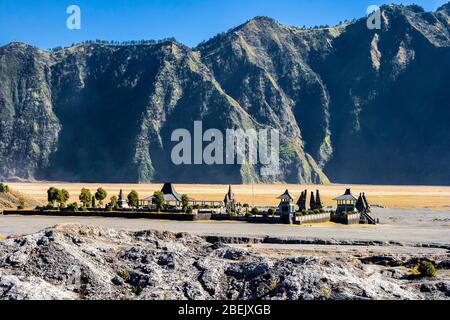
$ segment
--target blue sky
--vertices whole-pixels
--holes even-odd
[[[0,0],[0,46],[12,41],[22,41],[46,49],[91,39],[118,40],[158,39],[172,37],[189,46],[194,46],[200,42],[256,16],[262,15],[272,17],[284,24],[299,26],[311,26],[325,24],[334,25],[342,20],[363,17],[369,5],[379,5],[387,3],[419,4],[427,10],[434,10],[449,0],[404,0],[400,1],[366,0],[127,0],[41,0],[37,1],[19,0]],[[81,8],[81,30],[68,30],[66,26],[66,7],[76,4]]]

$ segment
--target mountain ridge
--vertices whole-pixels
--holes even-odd
[[[333,27],[306,29],[283,25],[268,17],[256,17],[191,49],[173,39],[148,45],[82,44],[51,52],[17,42],[0,47],[0,158],[4,164],[0,174],[2,178],[119,182],[152,182],[156,181],[234,183],[264,182],[325,183],[329,182],[450,184],[450,168],[445,164],[450,155],[445,150],[450,138],[445,132],[445,122],[450,115],[443,106],[449,97],[444,87],[449,80],[447,74],[450,43],[449,3],[434,12],[425,12],[414,6],[387,5],[382,7],[382,30],[368,30],[363,18]],[[279,129],[281,134],[281,174],[267,178],[259,173],[260,166],[239,165],[231,166],[174,166],[170,160],[170,133],[177,128],[192,130],[192,122],[202,120],[205,128]],[[409,91],[418,85],[410,79],[426,79],[425,85]],[[441,115],[440,120],[430,116],[430,112]],[[416,130],[407,129],[414,122]],[[414,105],[415,114],[407,105]]]

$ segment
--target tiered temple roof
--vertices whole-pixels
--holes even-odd
[[[163,193],[165,202],[181,202],[182,200],[182,196],[177,192],[172,184],[173,183],[165,183],[161,191]],[[154,197],[153,195],[144,199],[144,201],[151,202],[153,201]]]
[[[182,196],[177,192],[172,184],[173,183],[165,183],[161,191],[164,195],[165,202],[166,201],[174,201],[181,202],[182,198]]]
[[[294,199],[292,195],[290,194],[288,190],[286,190],[282,195],[277,198],[280,199],[283,201],[293,201]]]
[[[355,203],[358,199],[351,193],[351,189],[347,189],[344,195],[342,195],[333,199],[333,200],[338,201],[355,201]]]

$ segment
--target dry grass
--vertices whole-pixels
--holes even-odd
[[[28,195],[20,192],[14,189],[10,189],[10,191],[6,193],[0,193],[0,208],[3,209],[15,209],[23,202],[24,207],[30,209],[30,208],[34,208],[39,205],[43,204],[38,201],[37,201]]]
[[[241,203],[246,203],[258,205],[278,205],[277,197],[287,189],[298,198],[302,190],[306,189],[310,191],[319,189],[323,200],[326,206],[336,204],[331,200],[336,196],[341,195],[347,187],[351,187],[354,194],[365,191],[370,203],[392,208],[429,208],[439,210],[450,210],[450,187],[426,186],[384,186],[362,185],[296,185],[275,184],[271,185],[234,185],[233,189]],[[161,189],[162,184],[102,184],[98,183],[90,184],[86,183],[40,182],[38,183],[9,183],[10,187],[20,191],[42,202],[46,202],[46,190],[52,186],[67,189],[71,196],[70,201],[78,201],[78,195],[82,187],[89,188],[93,193],[99,187],[105,188],[108,193],[108,200],[111,195],[117,195],[121,187],[126,194],[132,190],[136,190],[142,198],[152,195],[156,191]],[[186,194],[198,200],[212,200],[221,201],[228,190],[228,185],[175,185],[179,193]]]

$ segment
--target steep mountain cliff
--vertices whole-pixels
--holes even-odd
[[[350,181],[358,183],[425,184],[450,184],[450,136],[447,129],[450,118],[449,102],[450,66],[450,52],[449,19],[442,12],[426,13],[414,7],[385,6],[382,12],[382,31],[368,31],[364,19],[346,27],[345,33],[334,41],[332,52],[325,60],[315,64],[332,97],[330,105],[331,122],[334,152],[333,157],[325,166],[325,170],[333,181]]]
[[[101,44],[85,44],[51,52],[14,42],[0,49],[0,177],[7,178],[118,182],[148,182],[153,181],[237,183],[274,181],[327,183],[332,182],[450,184],[450,135],[447,128],[450,118],[449,104],[450,62],[450,3],[431,13],[418,7],[390,5],[382,7],[382,30],[368,30],[365,18],[331,28],[303,29],[282,25],[270,18],[258,17],[193,49],[173,41],[150,45],[117,46]],[[203,121],[203,130],[215,128],[221,131],[236,128],[251,129],[272,128],[280,130],[280,149],[281,173],[275,176],[262,176],[258,165],[173,165],[170,156],[175,143],[170,141],[173,130],[183,128],[193,133],[193,122]]]

